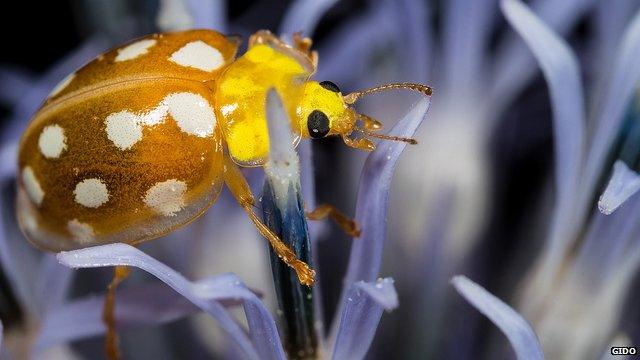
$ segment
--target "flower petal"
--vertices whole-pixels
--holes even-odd
[[[360,225],[362,230],[360,238],[353,242],[345,283],[349,286],[358,280],[369,281],[375,281],[379,272],[382,255],[382,249],[386,232],[386,216],[389,190],[398,159],[407,145],[406,143],[394,141],[384,141],[379,143],[375,151],[368,156],[361,175],[356,208],[356,219]],[[430,105],[430,99],[425,99],[418,102],[394,127],[389,133],[404,137],[411,137],[425,118]]]
[[[489,103],[498,107],[488,106],[498,113],[504,110],[532,79],[537,72],[529,55],[524,51],[521,41],[514,37],[508,36],[498,49],[493,68],[496,70],[494,80],[489,82],[494,85],[490,88]],[[592,0],[577,0],[565,1],[533,0],[529,4],[539,18],[560,36],[566,35],[596,2]]]
[[[530,325],[523,317],[510,307],[499,299],[488,292],[480,286],[464,276],[459,275],[452,278],[451,283],[460,294],[472,305],[479,311],[492,321],[507,337],[519,360],[529,360],[544,359],[541,347],[538,339],[534,331]]]
[[[0,218],[0,265],[18,301],[26,312],[31,316],[38,316],[40,307],[37,299],[35,283],[37,278],[42,254],[31,246],[25,240],[18,227],[13,210],[13,202],[7,198],[12,195],[6,191],[0,191],[0,203],[6,205]],[[2,177],[0,180],[0,189],[9,189],[9,185],[12,185],[10,177]],[[1,151],[0,156],[4,157],[4,151]]]
[[[375,282],[366,282],[360,281],[353,284],[348,290],[340,321],[340,325],[336,340],[332,357],[334,359],[360,359],[364,358],[372,342],[382,314],[383,310],[391,311],[398,306],[398,299],[393,280],[389,277]]]
[[[66,252],[58,253],[58,260],[65,265],[74,268],[114,266],[120,265],[137,267],[148,272],[161,280],[201,309],[217,319],[220,324],[229,334],[245,355],[250,358],[261,358],[246,334],[223,308],[218,301],[212,300],[219,296],[240,296],[244,294],[250,303],[258,307],[263,307],[257,298],[248,291],[240,290],[241,282],[237,280],[233,282],[227,282],[225,291],[220,291],[219,287],[213,287],[209,284],[192,283],[175,271],[133,247],[125,244],[112,244]],[[249,323],[255,326],[266,326],[261,332],[273,334],[267,341],[273,341],[277,336],[275,324],[269,313],[265,310],[251,313],[269,317],[270,318],[257,320],[248,318]],[[281,346],[273,351],[283,353]]]
[[[598,200],[598,207],[601,212],[606,215],[610,215],[612,213],[621,205],[640,189],[640,176],[632,170],[623,162],[619,160],[614,163],[613,172],[605,190]]]
[[[36,297],[39,302],[39,311],[43,316],[51,310],[56,308],[62,305],[66,297],[74,276],[73,272],[68,268],[60,265],[56,258],[51,253],[45,254],[40,262],[40,266],[35,285]]]
[[[327,10],[337,2],[337,0],[298,0],[289,6],[282,22],[280,29],[280,33],[289,35],[300,30],[305,36],[312,36],[316,27]]]
[[[446,91],[455,91],[455,96],[481,96],[482,92],[478,90],[484,87],[486,83],[483,61],[486,57],[485,51],[492,30],[491,23],[497,16],[493,0],[451,0],[444,3],[446,17],[443,21],[443,68],[445,72],[443,85]]]
[[[189,11],[186,5],[186,1],[180,0],[160,0],[158,12],[156,16],[156,26],[162,31],[173,31],[186,30],[192,28],[199,28],[204,26],[194,27],[194,20],[192,16],[201,13],[196,11]],[[207,3],[203,0],[198,2]]]
[[[196,313],[201,310],[183,296],[161,283],[157,282],[131,287],[127,287],[118,290],[115,313],[119,329],[126,329],[144,325],[158,325],[168,323]],[[104,295],[91,295],[83,298],[74,300],[50,311],[41,325],[39,334],[35,344],[35,350],[39,352],[53,346],[103,334],[106,330],[102,318],[102,310],[104,302]],[[238,289],[230,291],[229,284],[235,284],[238,280],[234,274],[224,274],[217,276],[203,279],[193,283],[194,287],[199,288],[203,297],[208,299],[215,300],[228,307],[242,304],[242,299],[247,298],[247,294],[241,286],[233,285]]]
[[[425,83],[429,80],[429,74],[434,57],[433,55],[433,35],[429,20],[431,17],[430,5],[428,2],[419,0],[401,0],[394,3],[391,9],[394,13],[395,17],[396,46],[398,46],[398,54],[402,54],[399,59],[402,66],[403,76],[412,79],[413,82]],[[347,38],[352,41],[351,34]],[[379,23],[377,23],[372,27],[376,28]],[[380,37],[374,41],[381,41]]]
[[[115,312],[118,326],[121,329],[142,325],[158,325],[179,319],[199,311],[197,307],[174,291],[160,283],[153,283],[134,287],[129,287],[118,290],[117,299],[117,304]],[[102,318],[102,310],[104,302],[104,295],[99,296],[89,296],[69,302],[49,312],[41,325],[39,334],[35,344],[35,351],[39,352],[53,346],[99,335],[105,333],[105,328]]]
[[[548,85],[552,102],[555,152],[555,180],[557,191],[550,241],[554,243],[569,241],[575,229],[567,227],[574,223],[568,219],[574,215],[576,189],[579,181],[585,129],[583,86],[577,59],[565,41],[558,36],[525,5],[520,0],[504,0],[500,3],[507,19],[523,38],[538,61]]]
[[[201,28],[214,29],[225,34],[227,27],[227,19],[226,12],[227,2],[218,0],[184,0],[188,6],[193,18],[193,28],[197,29]]]
[[[608,76],[609,81],[603,93],[599,97],[601,106],[594,113],[592,137],[590,145],[590,150],[586,159],[586,164],[583,172],[584,184],[581,189],[582,194],[579,205],[579,210],[585,212],[589,211],[593,195],[599,180],[599,175],[604,165],[611,146],[622,123],[626,109],[630,102],[640,80],[640,66],[637,66],[637,60],[640,56],[640,11],[638,11],[626,30],[615,54],[613,67]]]
[[[322,66],[318,69],[317,78],[324,79],[339,79],[344,84],[349,84],[353,86],[364,86],[363,79],[370,81],[369,64],[374,53],[379,50],[380,44],[391,43],[394,39],[396,24],[388,14],[393,11],[393,3],[380,1],[371,4],[370,8],[362,16],[350,21],[340,28],[335,30],[324,43],[329,44],[321,48],[319,52],[322,56]]]
[[[20,69],[6,68],[0,68],[0,103],[7,104],[13,104],[18,102],[21,98],[30,88],[33,81],[33,74],[28,73],[24,70]]]
[[[386,217],[388,205],[388,195],[396,165],[400,155],[408,144],[394,141],[382,141],[377,147],[367,158],[361,175],[356,208],[356,221],[361,225],[361,236],[352,243],[348,268],[345,277],[341,305],[344,304],[348,289],[357,281],[375,281],[378,275],[382,258],[382,252],[386,231]],[[419,101],[391,130],[390,134],[411,138],[426,117],[430,104],[430,98]],[[329,344],[333,343],[338,333],[338,322],[334,320],[329,340]],[[339,314],[343,311],[339,309],[335,314]]]
[[[555,173],[556,196],[550,228],[543,252],[536,264],[535,275],[526,290],[532,296],[525,296],[527,303],[534,307],[538,306],[540,299],[546,295],[566,253],[576,237],[580,222],[576,220],[576,205],[579,194],[578,189],[581,179],[581,168],[585,138],[585,121],[583,87],[577,59],[566,42],[519,0],[501,0],[501,6],[506,18],[525,41],[539,63],[548,85],[552,104],[555,163],[554,167]]]
[[[79,47],[56,64],[42,77],[37,80],[26,93],[23,93],[15,104],[12,110],[12,116],[6,122],[7,126],[4,131],[0,134],[0,143],[3,143],[19,139],[24,129],[28,123],[25,119],[30,119],[50,92],[59,81],[72,72],[105,50],[108,46],[107,41],[103,38],[95,37],[86,41]]]

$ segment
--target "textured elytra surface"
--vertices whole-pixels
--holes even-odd
[[[210,30],[193,30],[174,33],[154,34],[141,39],[134,40],[100,56],[63,80],[54,90],[45,105],[55,102],[77,91],[91,91],[95,88],[99,88],[108,84],[144,78],[173,78],[194,80],[204,82],[210,81],[217,78],[226,65],[234,60],[237,49],[237,44],[228,40],[223,34]],[[219,52],[225,63],[219,67],[206,71],[191,66],[181,65],[171,60],[172,56],[180,51],[186,45],[193,42],[202,42]],[[220,61],[217,57],[212,61]]]
[[[72,249],[94,244],[113,242],[136,243],[159,236],[194,219],[214,201],[222,187],[222,135],[217,126],[211,88],[206,83],[216,80],[224,66],[207,71],[174,63],[169,60],[172,54],[197,39],[222,54],[225,64],[233,60],[236,46],[214,31],[188,31],[182,33],[151,35],[152,41],[138,40],[102,55],[77,72],[61,85],[35,116],[21,140],[19,155],[19,169],[27,174],[19,181],[18,217],[25,234],[36,245],[51,250]],[[152,207],[144,200],[151,188],[167,182],[178,186],[167,186],[161,194],[167,199],[155,197]],[[131,46],[142,41],[145,46]]]

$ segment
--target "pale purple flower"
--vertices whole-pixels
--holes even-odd
[[[633,278],[640,266],[640,250],[634,230],[637,222],[633,214],[638,202],[636,198],[638,175],[619,162],[615,164],[613,174],[599,201],[599,207],[603,212],[589,215],[593,209],[592,196],[601,173],[604,160],[640,78],[640,72],[633,63],[640,53],[640,12],[636,14],[622,37],[612,63],[611,75],[593,98],[599,102],[590,111],[590,123],[596,130],[588,135],[585,129],[587,122],[582,81],[577,60],[571,48],[524,4],[518,0],[502,0],[501,5],[507,19],[523,38],[540,64],[549,88],[553,111],[555,150],[555,202],[550,225],[550,231],[544,247],[528,278],[524,280],[525,289],[520,301],[522,310],[533,322],[533,328],[540,337],[542,348],[546,356],[555,359],[598,358],[607,351],[616,334],[623,304]],[[510,339],[513,331],[501,328]],[[518,358],[530,358],[519,354]]]
[[[50,254],[43,255],[24,242],[13,221],[12,194],[17,143],[29,117],[59,79],[105,49],[142,34],[140,24],[155,19],[159,30],[207,27],[246,37],[257,29],[253,21],[286,37],[299,30],[312,37],[321,57],[316,79],[336,81],[344,92],[386,82],[405,81],[424,82],[436,88],[432,110],[416,136],[420,145],[408,147],[398,161],[403,144],[383,141],[371,156],[350,150],[331,150],[305,141],[298,147],[302,197],[308,209],[334,191],[347,215],[355,213],[364,230],[362,236],[345,244],[329,223],[309,223],[319,280],[314,299],[324,358],[448,358],[593,359],[609,355],[609,346],[638,346],[637,305],[632,301],[640,259],[637,220],[640,182],[635,161],[640,130],[625,129],[640,115],[637,92],[640,75],[640,4],[634,0],[530,0],[371,1],[297,0],[285,6],[261,1],[236,20],[226,14],[238,9],[233,1],[160,0],[158,12],[131,15],[123,8],[98,20],[109,30],[93,36],[43,76],[13,67],[0,66],[0,101],[12,109],[0,137],[0,205],[0,265],[24,316],[22,333],[6,321],[2,357],[17,347],[32,349],[42,357],[87,357],[101,352],[103,286],[109,281],[110,271],[71,271]],[[119,244],[62,254],[61,261],[79,268],[134,262],[139,268],[120,290],[116,316],[123,333],[123,349],[132,358],[155,356],[242,358],[283,358],[283,340],[276,326],[277,313],[265,245],[227,191],[198,222],[138,249]],[[358,108],[382,121],[390,134],[412,136],[430,104],[399,92],[379,95],[364,100]],[[523,152],[552,170],[549,182],[514,193],[500,187],[520,174],[505,173],[507,159],[521,166]],[[505,224],[513,218],[502,207],[505,197],[518,204],[517,224]],[[262,170],[245,172],[254,191],[263,181]],[[390,125],[411,107],[409,114],[392,129]],[[479,314],[483,314],[505,334],[505,338]],[[488,290],[465,278],[452,275],[466,274]],[[467,306],[454,289],[479,311]],[[618,153],[620,139],[626,137],[622,152]],[[548,165],[542,147],[552,155]],[[330,166],[321,165],[328,153]]]

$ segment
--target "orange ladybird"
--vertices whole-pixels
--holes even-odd
[[[428,87],[415,84],[392,84],[343,96],[335,83],[309,80],[316,68],[317,55],[309,50],[311,40],[295,37],[295,46],[289,46],[267,31],[258,32],[250,38],[248,51],[236,60],[239,40],[210,30],[192,30],[180,32],[150,35],[103,54],[59,83],[33,118],[20,142],[17,214],[21,228],[29,240],[38,247],[53,251],[70,250],[94,245],[118,242],[134,244],[161,236],[195,219],[214,203],[225,183],[262,234],[266,237],[283,260],[295,269],[302,284],[313,284],[314,273],[256,217],[253,211],[254,198],[237,166],[261,166],[268,156],[269,141],[264,107],[267,90],[274,87],[279,92],[292,122],[291,127],[301,137],[319,138],[332,135],[341,135],[348,145],[370,151],[374,144],[366,138],[352,139],[354,129],[367,136],[384,137],[373,132],[381,127],[378,122],[354,111],[351,106],[360,95],[391,88],[405,88],[431,94]],[[334,210],[324,206],[323,215],[330,215]]]

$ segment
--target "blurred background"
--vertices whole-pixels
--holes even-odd
[[[287,35],[299,30],[312,38],[320,59],[315,79],[335,81],[345,93],[377,84],[402,81],[422,82],[435,88],[431,109],[416,137],[420,144],[406,148],[395,174],[387,216],[388,222],[381,275],[394,278],[400,306],[383,316],[366,358],[439,359],[515,358],[505,336],[461,297],[449,283],[451,276],[462,273],[508,304],[530,322],[548,359],[598,359],[609,354],[610,343],[640,346],[640,314],[637,271],[640,258],[637,187],[640,150],[640,98],[638,91],[640,48],[640,3],[636,0],[540,0],[524,1],[470,0],[429,1],[407,0],[210,1],[184,0],[80,0],[33,3],[17,1],[5,2],[1,16],[0,76],[2,243],[0,286],[0,317],[4,326],[3,357],[94,358],[102,356],[102,336],[88,337],[35,354],[26,355],[51,304],[46,304],[52,290],[64,288],[63,301],[102,292],[111,275],[109,268],[69,272],[28,245],[16,227],[13,208],[16,143],[34,111],[59,80],[100,53],[136,37],[155,32],[191,28],[209,28],[246,38],[261,28]],[[262,293],[265,305],[275,313],[276,305],[266,245],[226,190],[206,215],[188,227],[140,248],[193,280],[231,271]],[[161,326],[140,326],[121,332],[125,358],[227,358],[225,338],[211,319],[199,313]],[[313,176],[302,183],[305,201],[332,204],[354,216],[359,179],[367,154],[348,148],[336,137],[302,145]],[[323,320],[328,330],[338,308],[352,241],[331,223],[311,225],[316,268],[321,278]],[[409,93],[393,92],[367,98],[360,107],[390,128],[420,98]],[[623,190],[602,197],[617,160]],[[152,281],[151,277],[137,270],[125,287]],[[258,194],[263,174],[260,169],[246,171]],[[609,216],[598,211],[599,198],[602,206],[625,203]]]

